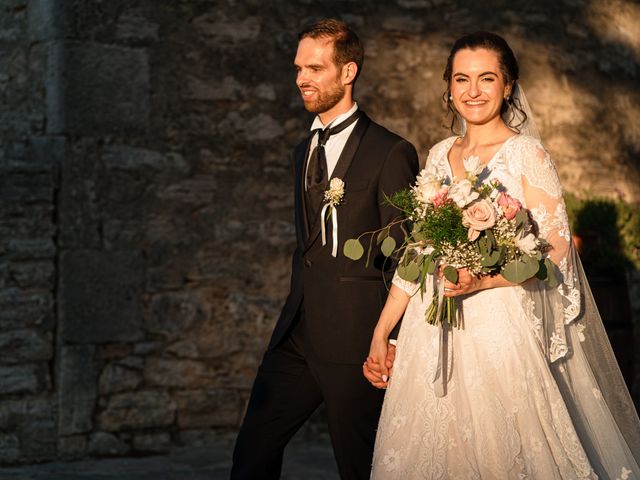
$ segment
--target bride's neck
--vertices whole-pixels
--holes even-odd
[[[468,149],[473,150],[478,147],[504,142],[508,138],[516,133],[507,127],[505,123],[499,117],[495,120],[481,125],[467,123],[467,129],[461,143]]]

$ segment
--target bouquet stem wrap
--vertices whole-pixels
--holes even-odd
[[[439,349],[437,366],[433,381],[434,391],[436,396],[441,398],[446,395],[446,386],[448,382],[448,378],[449,361],[450,357],[449,352],[449,331],[451,327],[450,321],[438,321],[440,330],[439,335]],[[436,276],[435,279],[437,298],[437,308],[436,319],[441,319],[442,311],[446,301],[451,300],[444,297],[444,280]],[[458,315],[457,311],[452,314]]]

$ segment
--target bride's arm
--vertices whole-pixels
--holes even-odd
[[[363,369],[364,376],[376,387],[381,388],[385,387],[389,376],[389,369],[387,365],[387,354],[389,346],[388,342],[389,334],[402,317],[406,309],[411,297],[407,292],[394,283],[391,288],[384,307],[381,313],[372,338],[369,355]],[[371,372],[373,366],[375,371],[380,371],[382,382],[373,376]]]

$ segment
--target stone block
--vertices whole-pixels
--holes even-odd
[[[87,345],[65,346],[61,348],[58,369],[59,431],[61,435],[73,435],[90,431],[93,426],[92,416],[96,405],[97,391],[97,382],[96,347]]]
[[[183,291],[179,292],[169,292],[152,296],[149,319],[147,323],[147,327],[150,332],[160,334],[170,338],[182,335],[193,326],[207,321],[210,316],[209,307],[205,301],[202,294],[196,291]]]
[[[144,374],[146,384],[153,385],[171,387],[188,387],[190,388],[208,386],[212,386],[216,384],[216,375],[215,371],[202,362],[184,359],[150,358],[146,362]]]
[[[10,267],[10,274],[18,286],[23,288],[27,287],[34,288],[53,288],[55,280],[55,264],[51,261],[32,261],[28,262],[12,263]]]
[[[178,407],[178,425],[182,428],[207,427],[238,427],[243,409],[242,401],[237,391],[217,389],[207,390],[183,390],[175,393],[174,398]]]
[[[29,138],[29,144],[28,157],[30,162],[39,165],[50,165],[57,166],[61,165],[64,158],[66,147],[66,141],[65,137],[57,136],[33,136]]]
[[[100,395],[106,395],[130,390],[134,390],[142,383],[143,379],[142,374],[138,371],[115,364],[109,364],[105,366],[100,375],[99,384],[99,389]]]
[[[126,48],[94,43],[66,42],[65,47],[65,83],[64,87],[66,131],[85,134],[107,133],[133,129],[141,131],[147,128],[149,123],[150,97],[149,63],[146,51],[142,49]]]
[[[2,351],[2,362],[10,364],[30,362],[40,360],[48,360],[52,357],[53,349],[53,340],[51,334],[42,332],[34,329],[23,329],[19,330],[6,331],[0,334],[0,351]]]
[[[116,38],[133,42],[146,42],[153,41],[158,39],[158,24],[146,18],[141,11],[131,9],[122,14],[118,19],[116,27]]]
[[[220,435],[213,429],[185,429],[179,431],[178,437],[178,441],[183,445],[191,447],[211,447],[219,444],[220,440]]]
[[[20,440],[22,455],[31,461],[38,461],[51,459],[55,457],[57,450],[57,426],[55,417],[51,417],[44,419],[30,419],[19,427],[18,433]]]
[[[173,152],[164,152],[132,147],[125,145],[110,145],[103,148],[102,159],[107,169],[130,171],[138,171],[147,173],[154,172],[166,172],[170,171],[185,172],[188,170],[188,165],[181,154]]]
[[[9,202],[23,202],[27,203],[44,202],[49,203],[53,201],[53,195],[56,185],[56,181],[52,168],[48,166],[30,165],[15,165],[12,166],[0,168],[0,201]]]
[[[101,429],[111,432],[126,429],[165,427],[171,425],[174,421],[176,406],[168,393],[164,391],[148,390],[117,394],[109,398],[105,410],[98,415],[98,423]]]
[[[9,287],[11,288],[0,288],[0,329],[17,329],[35,325],[39,325],[46,329],[51,328],[53,321],[53,301],[51,292],[39,290],[25,290]]]
[[[91,435],[88,446],[89,453],[99,456],[112,456],[125,455],[129,453],[131,449],[129,445],[121,440],[113,434],[106,432],[98,432]]]
[[[159,432],[155,433],[147,433],[135,434],[133,438],[133,447],[137,452],[154,453],[166,453],[170,451],[171,447],[171,435],[167,432]]]
[[[85,343],[102,343],[135,341],[142,339],[142,290],[144,278],[144,263],[141,255],[136,253],[120,252],[108,253],[90,250],[64,252],[61,261],[60,304],[60,331],[64,342]]]
[[[46,389],[50,383],[49,373],[46,365],[34,364],[21,364],[23,365],[5,366],[0,366],[0,395],[14,394],[37,393]]]
[[[71,459],[80,458],[86,455],[88,442],[86,435],[73,435],[75,436],[63,437],[59,437],[58,442],[58,447],[57,452],[59,457],[63,459]]]
[[[6,433],[0,432],[0,463],[12,463],[18,460],[22,455],[20,448],[20,443],[19,439],[17,435],[13,433]]]
[[[64,2],[53,0],[30,0],[27,5],[27,16],[29,39],[35,42],[40,42],[58,38],[62,38],[63,32],[62,30],[64,22]]]
[[[27,425],[31,422],[43,420],[56,419],[56,410],[53,397],[41,398],[34,398],[24,397],[19,400],[3,400],[0,404],[0,430],[6,431],[15,430],[22,426]]]
[[[50,259],[54,257],[56,251],[56,247],[51,238],[47,238],[43,239],[9,239],[6,245],[7,253],[11,259],[16,260]]]
[[[101,175],[99,168],[99,147],[96,141],[83,139],[67,143],[67,149],[61,168],[61,181],[58,204],[58,217],[59,229],[58,244],[60,248],[101,248],[101,243],[99,228],[99,216],[96,196],[98,185],[98,179]]]

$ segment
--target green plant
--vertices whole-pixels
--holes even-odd
[[[640,269],[640,207],[626,202],[620,199],[613,199],[598,197],[580,198],[572,194],[565,194],[566,207],[573,234],[580,237],[582,241],[580,252],[581,258],[587,270],[598,272],[609,272],[629,268]]]

